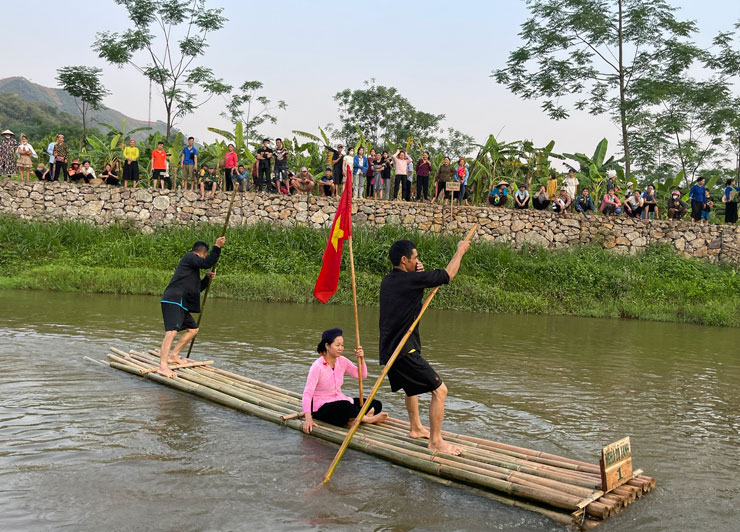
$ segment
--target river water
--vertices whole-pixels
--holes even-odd
[[[13,291],[0,293],[0,531],[55,530],[195,530],[466,531],[489,530],[554,531],[563,528],[537,514],[504,506],[459,488],[442,485],[407,470],[351,450],[347,452],[329,486],[316,489],[337,448],[300,433],[83,360],[84,355],[103,360],[110,344],[126,350],[157,347],[162,335],[158,298]],[[599,527],[604,531],[740,530],[740,365],[737,354],[738,330],[646,322],[428,311],[420,327],[426,355],[445,380],[450,391],[444,428],[594,462],[601,446],[628,435],[632,438],[634,464],[657,479],[657,489]],[[348,348],[354,345],[350,307],[251,303],[211,299],[194,358],[212,358],[221,367],[300,392],[321,330],[336,326],[345,328]],[[369,361],[377,354],[377,308],[362,309],[359,321]],[[384,386],[379,397],[393,416],[404,417],[402,396]],[[378,375],[378,366],[370,364],[371,379]]]

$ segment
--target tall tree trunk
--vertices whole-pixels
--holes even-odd
[[[622,0],[618,1],[619,16],[618,43],[619,65],[619,72],[620,112],[620,117],[625,160],[625,177],[629,179],[631,171],[630,151],[626,117],[626,98],[625,75],[623,59],[623,23]]]
[[[86,139],[87,133],[87,120],[86,122],[87,114],[87,105],[83,102],[81,107],[82,123],[83,129],[82,136],[82,140],[81,147],[84,149],[87,143]]]

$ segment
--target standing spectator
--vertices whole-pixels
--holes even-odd
[[[348,176],[352,174],[353,171],[354,157],[355,156],[353,147],[349,147],[346,155],[344,156],[342,164],[343,166],[343,182],[345,185],[348,181]],[[353,186],[353,190],[349,192],[354,192],[354,184]]]
[[[568,177],[563,180],[563,184],[571,199],[571,203],[577,196],[577,190],[579,183],[578,177],[575,177],[575,173],[573,169],[570,169]]]
[[[328,197],[333,196],[336,188],[334,184],[332,172],[331,168],[327,167],[325,170],[325,174],[321,177],[320,182],[320,188],[324,195],[324,196]]]
[[[565,216],[568,209],[571,205],[572,201],[568,192],[566,188],[562,187],[559,194],[553,202],[552,205],[554,212],[562,216]]]
[[[680,220],[688,211],[688,207],[680,198],[680,191],[674,190],[668,200],[667,206],[668,218],[670,220]]]
[[[728,179],[726,182],[726,186],[723,194],[722,201],[725,205],[725,215],[724,219],[725,223],[735,224],[738,219],[738,188],[736,187],[736,183],[734,179]]]
[[[385,169],[385,165],[382,158],[376,156],[373,160],[373,165],[372,167],[374,179],[373,182],[373,195],[374,199],[382,200],[384,188],[383,183],[383,174]]]
[[[500,181],[492,190],[489,195],[488,199],[490,204],[496,207],[505,207],[508,200],[508,182]]]
[[[410,203],[411,199],[411,195],[413,186],[414,166],[413,159],[409,156],[407,159],[407,180],[408,184],[405,191],[404,200]]]
[[[118,186],[120,183],[118,177],[115,173],[111,164],[109,163],[105,165],[103,172],[101,172],[100,177],[104,182],[106,184],[114,186]]]
[[[192,190],[195,190],[198,177],[196,174],[198,154],[198,150],[194,146],[194,137],[189,137],[187,146],[182,149],[180,161],[180,166],[182,170],[183,180],[183,190],[187,190],[190,182]]]
[[[54,165],[53,180],[58,182],[60,175],[64,178],[68,175],[67,166],[69,150],[65,142],[64,135],[59,134],[57,137],[53,151]]]
[[[528,209],[529,206],[530,196],[525,183],[520,183],[517,191],[514,195],[514,208],[521,210]]]
[[[237,181],[237,186],[240,191],[247,191],[249,188],[249,174],[242,163],[237,167],[237,171],[233,174],[233,178]]]
[[[302,167],[300,172],[295,176],[292,183],[295,188],[299,191],[308,195],[311,195],[315,185],[315,181],[313,175],[308,171],[306,167]]]
[[[545,185],[541,185],[538,192],[534,196],[532,200],[532,204],[535,210],[543,210],[547,209],[550,204],[550,201],[546,186]]]
[[[654,213],[654,218],[658,219],[659,215],[659,211],[657,203],[657,196],[653,185],[648,185],[646,190],[643,194],[643,199],[644,203],[643,210],[642,214],[644,219],[650,219],[650,213]]]
[[[374,170],[374,164],[377,156],[376,151],[373,147],[370,151],[368,158],[368,169],[366,174],[365,187],[365,197],[370,198],[373,196],[375,175]]]
[[[281,138],[276,138],[276,147],[273,156],[275,162],[273,171],[274,175],[274,180],[275,186],[278,191],[282,188],[282,184],[288,179],[288,163],[290,155],[288,151],[284,146]]]
[[[600,212],[605,215],[612,215],[621,214],[622,210],[621,207],[621,202],[618,197],[617,197],[613,188],[609,188],[607,193],[603,195],[602,201],[600,207]]]
[[[21,141],[16,150],[18,157],[17,167],[20,179],[23,181],[30,182],[30,176],[33,165],[31,158],[38,158],[38,156],[34,149],[28,141],[27,136],[21,133]]]
[[[124,164],[123,173],[124,187],[127,188],[129,180],[133,182],[133,188],[138,187],[139,171],[138,163],[139,153],[139,149],[136,147],[134,138],[129,138],[129,146],[125,147],[123,151],[123,156],[125,160]]]
[[[616,179],[616,171],[609,169],[607,173],[608,178],[606,186],[606,190],[610,190],[608,189],[611,188],[615,191],[615,194],[617,194],[621,191],[621,187],[617,184]]]
[[[158,182],[160,189],[164,190],[165,182],[163,177],[167,170],[167,153],[164,148],[164,141],[159,141],[157,145],[157,149],[153,150],[151,155],[152,163],[152,186],[156,191]]]
[[[38,164],[34,173],[39,181],[51,181],[52,177],[49,169],[42,163],[38,163]]]
[[[595,206],[589,192],[588,188],[584,187],[581,193],[577,198],[575,202],[575,208],[576,212],[581,213],[585,219],[589,219],[587,212],[595,210]]]
[[[92,181],[90,180],[96,179],[96,175],[94,170],[91,166],[90,160],[84,160],[80,169],[80,176],[83,181],[88,184]]]
[[[424,151],[421,158],[417,161],[416,168],[417,183],[416,196],[416,201],[421,201],[423,196],[423,201],[428,201],[429,177],[432,169],[432,165],[429,159],[430,155],[428,151]]]
[[[235,150],[234,144],[230,143],[227,147],[227,151],[224,157],[224,166],[225,188],[226,191],[233,191],[233,181],[238,165],[238,156]],[[277,169],[277,162],[276,164],[276,171]]]
[[[354,191],[353,197],[362,198],[365,190],[365,177],[368,171],[368,159],[364,154],[364,148],[360,147],[357,154],[353,160],[353,193]]]
[[[550,172],[548,181],[547,182],[547,195],[549,200],[554,201],[557,196],[558,186],[557,177],[555,172]]]
[[[54,164],[55,160],[54,159],[54,149],[57,141],[60,135],[58,134],[55,139],[55,140],[49,143],[46,150],[49,157],[49,165],[50,175],[48,181],[53,181]]]
[[[705,200],[701,215],[702,222],[706,221],[708,223],[710,218],[711,210],[714,205],[714,201],[710,194],[709,190],[705,190]]]
[[[469,205],[467,199],[467,188],[469,176],[469,171],[466,166],[464,157],[460,157],[458,161],[457,177],[460,184],[460,189],[458,197],[459,204],[462,205],[464,201],[465,206]]]
[[[384,166],[382,173],[383,189],[383,194],[386,200],[391,200],[392,177],[391,179],[392,160],[389,155],[388,151],[383,151],[382,155],[382,159]]]
[[[343,188],[343,168],[342,168],[344,159],[343,146],[339,145],[336,150],[325,144],[325,148],[333,154],[331,159],[333,180],[335,187],[335,192],[339,195],[341,195]]]
[[[403,200],[408,196],[409,183],[407,178],[408,166],[408,159],[405,150],[398,149],[392,157],[393,158],[395,175],[393,190],[392,200],[397,200],[398,198],[399,184],[401,187]]]
[[[7,129],[1,133],[2,139],[0,139],[0,176],[5,175],[9,178],[16,173],[17,164],[16,163],[16,152],[19,144],[14,134],[11,130]]]
[[[626,188],[624,196],[625,202],[633,196],[633,192],[634,184],[633,182],[628,182]]]
[[[635,218],[641,217],[642,212],[644,208],[644,200],[639,190],[634,190],[631,196],[625,198],[624,206],[626,214],[630,217]]]
[[[690,190],[689,194],[689,198],[691,201],[691,217],[694,222],[700,221],[702,216],[701,214],[703,210],[706,197],[705,181],[704,177],[700,177]]]
[[[267,192],[270,184],[271,167],[271,163],[274,152],[270,147],[270,140],[266,138],[263,140],[262,147],[257,152],[256,158],[258,163],[258,170],[256,182],[258,192],[262,191],[264,186],[265,192]]]
[[[433,202],[436,202],[438,197],[441,195],[443,196],[443,201],[449,198],[449,194],[446,189],[446,183],[452,181],[455,171],[450,162],[450,158],[445,155],[443,163],[438,169],[436,179],[436,193]]]

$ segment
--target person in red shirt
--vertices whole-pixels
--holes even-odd
[[[159,180],[159,187],[164,190],[165,184],[165,178],[167,182],[167,188],[171,189],[171,182],[168,175],[166,178],[167,172],[167,153],[164,149],[164,142],[158,142],[157,149],[152,151],[152,185],[155,190],[157,189],[157,183]]]
[[[228,146],[228,150],[224,157],[225,179],[225,190],[229,191],[233,190],[233,178],[238,166],[238,156],[235,150],[235,145],[230,143]]]

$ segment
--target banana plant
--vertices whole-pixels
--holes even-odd
[[[235,146],[235,150],[240,161],[247,166],[251,166],[255,159],[255,157],[250,149],[250,145],[244,135],[243,123],[237,122],[233,133],[229,131],[220,129],[219,128],[209,127],[208,130],[225,138]],[[258,148],[262,144],[257,144]]]
[[[625,177],[624,170],[621,165],[625,158],[615,159],[614,155],[606,159],[606,155],[608,147],[608,140],[605,138],[598,143],[593,156],[589,157],[581,153],[569,154],[564,152],[563,156],[579,163],[577,168],[566,163],[567,166],[574,171],[576,176],[579,180],[581,186],[588,186],[591,190],[593,196],[599,198],[603,192],[602,188],[607,180],[607,170],[615,170],[617,174],[617,183],[623,185]]]

